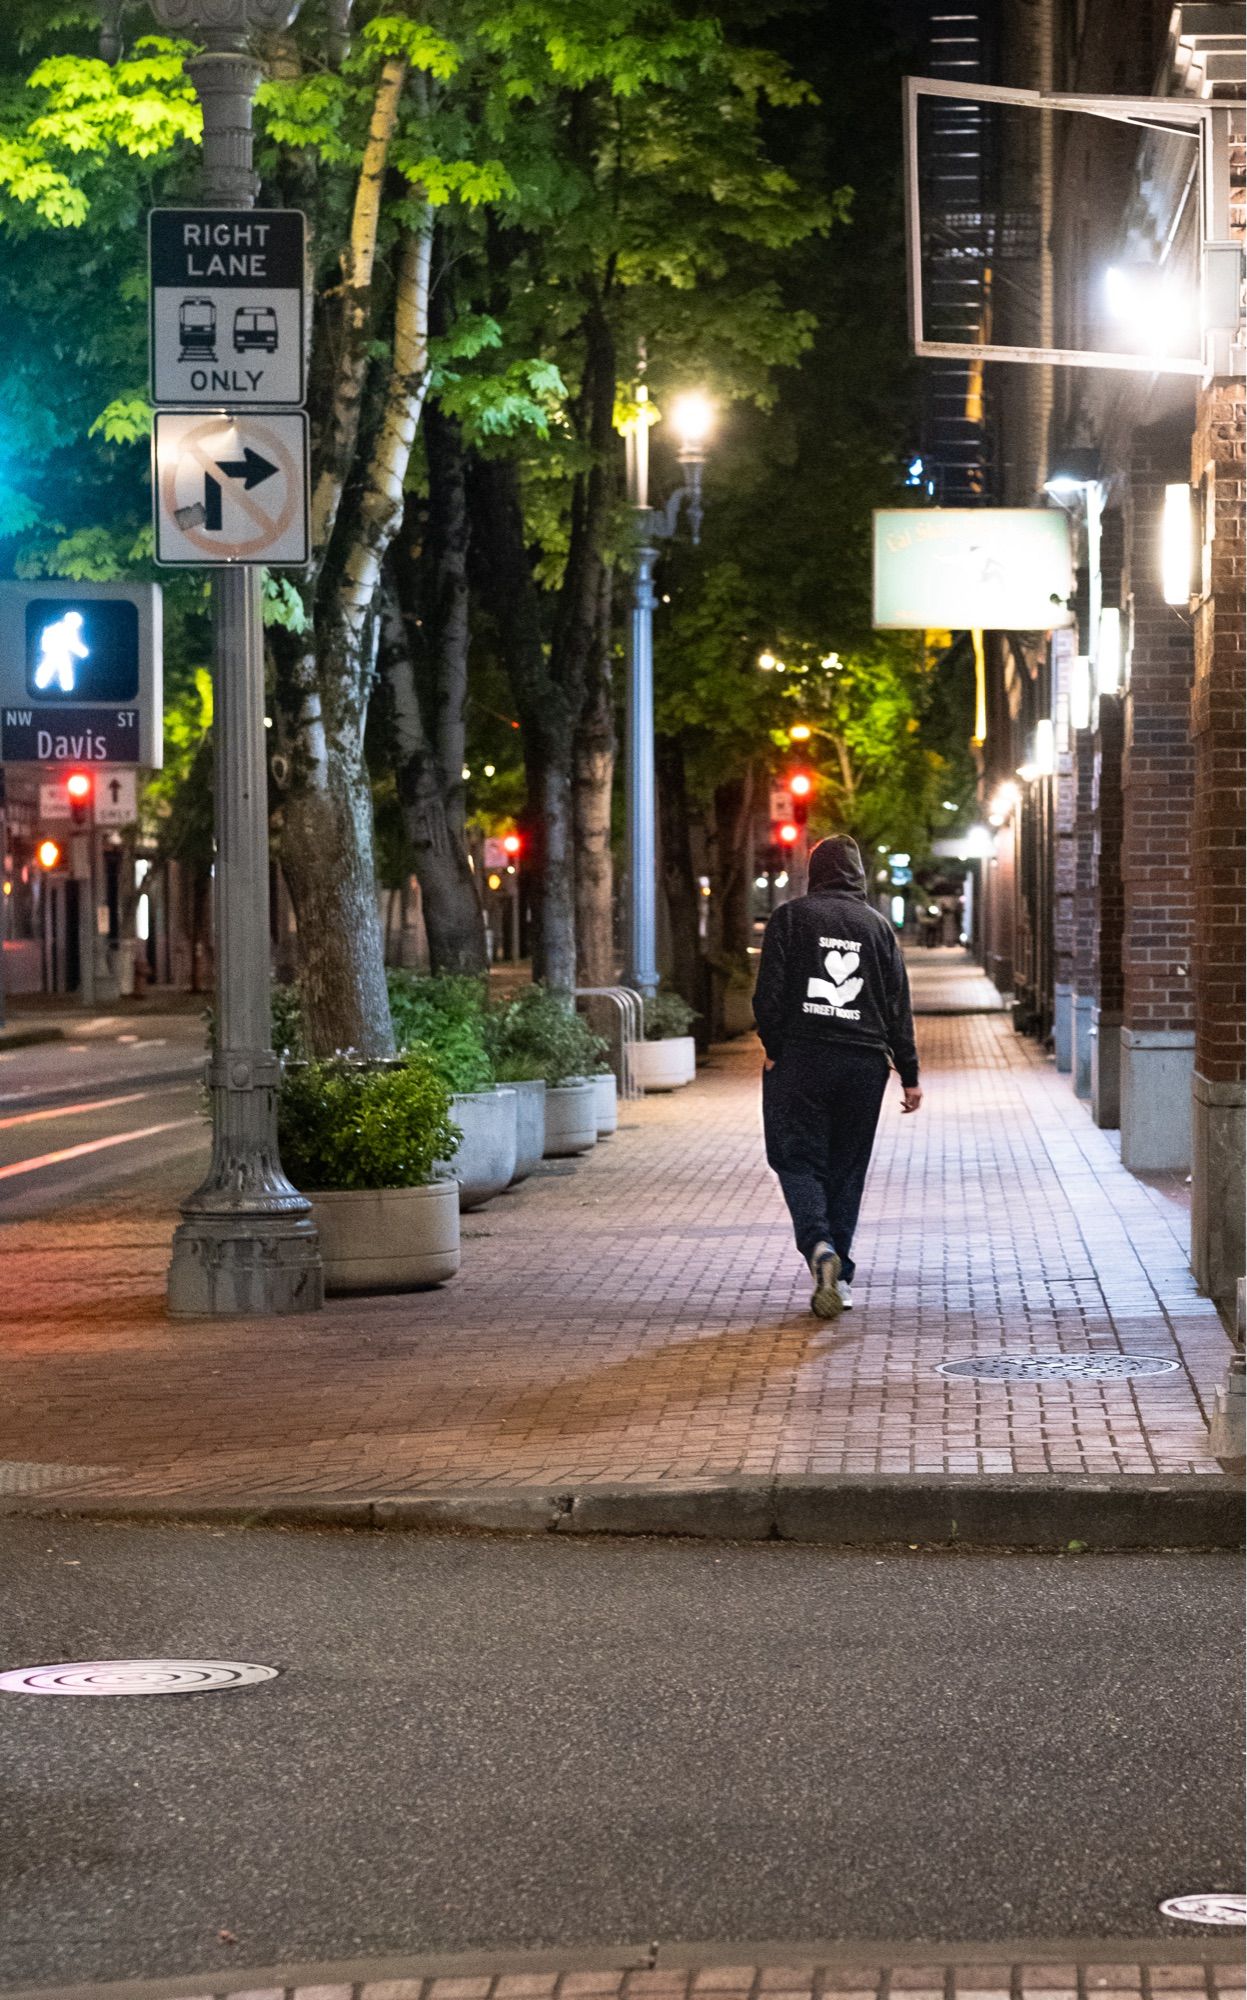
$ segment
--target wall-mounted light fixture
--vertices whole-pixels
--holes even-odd
[[[1103,607],[1100,614],[1096,661],[1098,694],[1111,695],[1120,691],[1123,668],[1121,614],[1118,607]]]
[[[1186,606],[1192,593],[1194,552],[1192,495],[1190,487],[1185,483],[1166,485],[1162,517],[1161,550],[1162,594],[1167,604]]]
[[[1050,718],[1042,718],[1036,724],[1032,756],[1032,760],[1038,776],[1050,776],[1056,772],[1056,747],[1054,721]]]

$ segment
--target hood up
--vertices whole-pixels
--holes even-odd
[[[856,841],[848,836],[835,836],[821,841],[811,851],[808,868],[808,892],[814,894],[835,891],[865,897],[866,881],[862,858]]]

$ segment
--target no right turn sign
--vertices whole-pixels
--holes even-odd
[[[306,415],[157,411],[155,417],[153,483],[157,562],[163,565],[226,566],[236,564],[302,566],[309,560],[308,435]]]

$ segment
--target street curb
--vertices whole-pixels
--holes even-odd
[[[31,1029],[0,1030],[0,1052],[64,1041],[67,1036],[62,1028],[29,1028]]]
[[[1053,1479],[1045,1475],[900,1477],[849,1474],[776,1481],[744,1478],[725,1484],[589,1484],[577,1490],[530,1487],[368,1497],[321,1494],[247,1498],[76,1496],[51,1492],[5,1499],[0,1514],[112,1522],[517,1535],[554,1534],[667,1537],[739,1542],[776,1541],[853,1548],[905,1545],[954,1549],[1027,1549],[1052,1552],[1194,1549],[1238,1550],[1246,1538],[1242,1482],[1219,1475]]]

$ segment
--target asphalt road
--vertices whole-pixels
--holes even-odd
[[[62,1213],[67,1205],[90,1201],[120,1182],[179,1163],[205,1147],[206,1133],[200,1112],[199,1081],[203,1066],[203,1024],[185,1015],[150,1021],[98,1018],[85,1022],[82,1039],[0,1051],[0,1223]]]
[[[11,1519],[0,1524],[3,1667],[129,1656],[223,1657],[280,1666],[280,1678],[254,1691],[153,1699],[69,1699],[0,1693],[0,1974],[7,1985],[196,1972],[404,1951],[703,1940],[1141,1938],[1164,1933],[1155,1906],[1168,1893],[1240,1888],[1240,1563],[1218,1555],[1047,1558],[848,1554],[780,1545],[520,1541],[111,1527]]]

